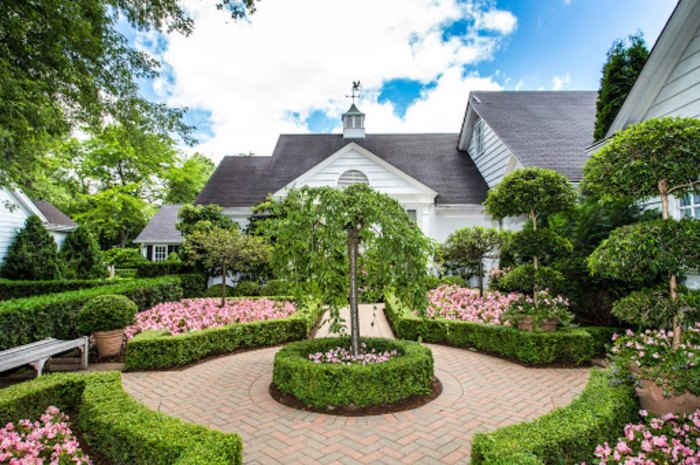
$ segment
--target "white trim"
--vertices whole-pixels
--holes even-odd
[[[394,174],[421,191],[425,195],[429,195],[434,199],[439,193],[384,160],[358,144],[354,142],[349,142],[348,144],[286,185],[286,186],[272,194],[272,198],[282,198],[295,186],[303,184],[317,173],[344,155],[353,150],[359,153],[388,171]],[[402,196],[392,196],[398,198]]]
[[[152,259],[153,262],[163,262],[163,261],[167,260],[168,254],[168,245],[164,244],[154,244],[153,246]],[[164,253],[162,259],[157,259],[157,254],[159,250],[159,248],[162,252],[164,248]]]

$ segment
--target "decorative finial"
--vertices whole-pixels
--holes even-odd
[[[351,98],[352,100],[352,104],[355,104],[355,98],[359,98],[361,89],[362,89],[361,83],[358,79],[358,81],[353,81],[351,95],[346,95],[346,98]]]

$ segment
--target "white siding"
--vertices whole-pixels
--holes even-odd
[[[458,229],[464,227],[470,226],[493,227],[498,227],[498,223],[491,220],[489,216],[484,213],[484,208],[479,205],[468,206],[453,206],[449,207],[431,206],[430,223],[428,235],[439,242],[444,243],[448,236]]]
[[[478,120],[473,127],[468,152],[488,185],[491,188],[498,184],[509,171],[509,166],[512,164],[513,156],[511,152],[488,125],[482,120]],[[483,153],[477,153],[476,146],[476,142],[477,138],[474,133],[478,124],[482,124]]]
[[[644,117],[644,120],[656,117],[671,116],[700,117],[700,31],[696,31],[695,36],[683,54],[680,60],[675,66],[669,77]]]
[[[23,226],[25,221],[29,214],[6,189],[0,188],[0,262],[3,260],[16,234]]]

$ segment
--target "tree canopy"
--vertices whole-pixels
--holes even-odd
[[[214,170],[214,163],[208,158],[196,152],[193,156],[187,158],[178,166],[172,166],[165,172],[164,176],[166,183],[166,191],[164,202],[169,204],[176,203],[189,203],[193,202],[208,180]]]
[[[203,205],[186,205],[182,207],[178,213],[178,222],[176,225],[176,229],[186,236],[196,230],[209,230],[215,228],[221,228],[225,229],[234,228],[238,228],[238,225],[229,218],[223,215],[223,208],[215,204]]]
[[[488,258],[495,258],[503,241],[498,230],[491,228],[476,227],[465,227],[455,230],[446,240],[440,251],[440,257],[444,266],[451,271],[456,271],[466,280],[475,275],[478,277],[480,293],[483,294],[483,259]]]
[[[645,64],[649,54],[647,46],[641,33],[637,33],[628,37],[628,45],[622,40],[615,41],[607,53],[606,61],[603,66],[596,106],[596,118],[594,132],[594,140],[604,139],[607,132]]]

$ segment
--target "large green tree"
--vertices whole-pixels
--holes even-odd
[[[166,192],[164,200],[165,203],[189,203],[193,202],[208,180],[214,170],[214,164],[210,159],[199,153],[193,155],[185,159],[177,166],[173,166],[165,173],[164,177],[166,181]]]
[[[665,273],[668,277],[668,296],[673,303],[679,301],[677,276],[681,269],[700,268],[700,261],[696,253],[683,247],[689,244],[699,244],[696,240],[700,235],[697,223],[678,222],[671,217],[669,203],[671,195],[682,195],[700,189],[700,121],[694,118],[672,118],[668,117],[649,120],[630,127],[614,136],[611,141],[585,164],[582,185],[583,192],[599,195],[608,200],[623,198],[638,200],[645,200],[658,196],[661,204],[662,221],[643,223],[618,230],[599,246],[593,254],[589,263],[593,271],[618,279],[639,280],[638,266],[641,273]],[[674,347],[680,347],[683,315],[679,312],[673,321],[674,335]]]
[[[527,215],[532,228],[526,228],[516,234],[514,240],[519,255],[531,259],[532,263],[531,268],[522,266],[510,271],[511,279],[516,276],[527,276],[532,285],[533,298],[537,304],[540,284],[546,281],[550,281],[555,272],[551,268],[541,266],[540,259],[543,255],[553,256],[571,247],[569,243],[545,227],[550,215],[573,208],[578,196],[567,178],[553,170],[537,168],[526,168],[517,170],[507,176],[495,187],[489,191],[485,204],[488,213],[499,219]],[[507,274],[503,279],[509,279]]]
[[[8,279],[23,280],[51,280],[60,278],[62,270],[58,256],[57,246],[53,237],[46,229],[39,218],[35,216],[31,216],[26,219],[23,229],[18,232],[14,239],[0,268],[0,276]]]
[[[210,230],[214,228],[221,228],[225,229],[234,228],[238,229],[238,225],[229,218],[222,214],[223,208],[217,204],[200,205],[186,205],[182,207],[178,213],[178,222],[175,228],[185,236],[197,230]]]
[[[383,289],[393,287],[399,298],[412,305],[425,307],[426,271],[433,246],[396,200],[363,184],[356,184],[342,190],[328,187],[292,189],[284,199],[268,201],[257,208],[257,212],[267,212],[270,216],[268,220],[261,222],[258,226],[274,243],[272,267],[278,277],[284,278],[298,297],[315,296],[330,306],[334,320],[333,329],[339,329],[339,309],[349,303],[352,351],[356,356],[359,352],[358,263],[362,261],[373,285]]]
[[[152,55],[132,48],[117,26],[122,19],[139,31],[174,31],[187,35],[193,30],[194,22],[178,0],[5,0],[0,3],[0,157],[0,185],[12,181],[21,185],[30,184],[25,175],[53,138],[67,134],[79,126],[99,126],[106,118],[123,123],[138,120],[154,132],[163,133],[177,132],[190,141],[191,128],[182,122],[183,111],[147,101],[139,94],[138,80],[156,76],[159,72],[159,63]],[[228,10],[235,19],[254,11],[254,0],[217,0],[218,8]]]
[[[615,41],[607,53],[607,58],[602,70],[602,74],[596,104],[596,118],[594,130],[594,139],[599,140],[603,139],[620,109],[648,58],[649,51],[641,33],[629,36],[627,44],[622,40]]]
[[[483,280],[484,276],[483,263],[485,258],[496,258],[502,242],[502,236],[495,228],[474,227],[464,227],[457,230],[448,237],[441,249],[440,257],[445,267],[451,270],[456,271],[466,280],[475,275],[478,277],[480,295],[483,296]]]

